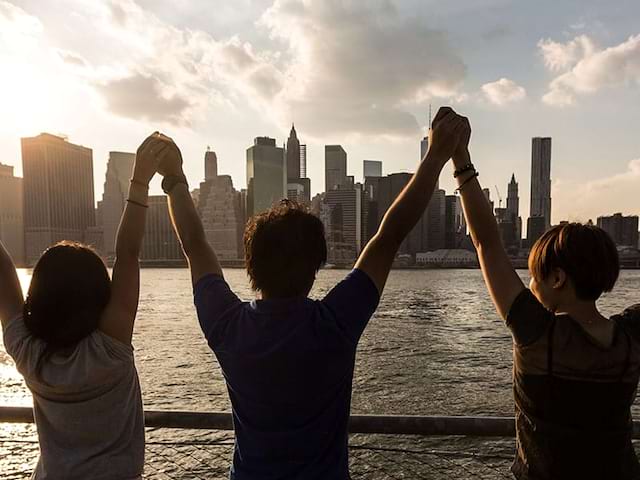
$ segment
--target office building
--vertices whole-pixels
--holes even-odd
[[[496,211],[496,218],[502,217],[502,225],[498,219],[504,245],[508,248],[512,247],[517,248],[521,247],[522,229],[522,220],[519,214],[519,186],[513,173],[508,186],[507,205],[503,215]]]
[[[297,137],[297,133],[293,124],[286,144],[287,174],[288,182],[291,183],[291,180],[296,180],[301,177],[301,152],[300,143]]]
[[[241,193],[234,189],[231,175],[218,175],[217,162],[214,170],[211,158],[215,158],[215,152],[208,150],[205,154],[205,170],[208,174],[204,182],[200,183],[198,198],[198,211],[201,218],[208,243],[212,246],[218,257],[221,261],[236,260],[243,257],[242,236],[245,224],[243,213]],[[206,165],[210,163],[208,171]]]
[[[115,243],[117,232],[128,194],[129,185],[135,161],[135,153],[109,151],[103,196],[98,209],[100,218],[96,222],[102,231],[102,242],[94,240],[96,246],[100,248],[104,256],[108,259],[113,259],[115,255]]]
[[[623,216],[620,212],[610,216],[602,216],[597,218],[597,226],[601,228],[607,232],[618,246],[638,248],[639,240],[639,216]]]
[[[363,160],[363,177],[365,181],[369,177],[382,177],[382,162],[373,160]]]
[[[366,230],[367,204],[363,184],[358,183],[353,185],[344,184],[325,192],[320,218],[324,220],[328,251],[328,263],[343,265],[349,265],[353,264],[364,247],[366,240]]]
[[[300,177],[303,178],[307,178],[307,145],[305,144],[301,144],[300,147]]]
[[[327,192],[343,185],[347,182],[347,154],[341,145],[325,145],[325,191]]]
[[[311,194],[310,179],[306,178],[306,145],[301,145],[297,137],[297,133],[294,126],[292,126],[286,146],[287,172],[287,198],[296,202],[309,205],[311,201]]]
[[[248,148],[246,152],[247,168],[247,215],[252,216],[270,208],[276,203],[286,197],[287,181],[287,170],[285,160],[285,152],[283,148],[277,147],[274,139],[267,137],[257,137],[254,141],[254,145]]]
[[[532,140],[531,183],[530,217],[542,217],[544,220],[544,230],[548,229],[551,225],[551,175],[550,177],[552,139],[548,137],[534,137]]]
[[[149,265],[158,264],[173,264],[182,263],[184,259],[180,244],[171,222],[169,214],[167,196],[164,195],[148,196],[148,207],[145,226],[145,230],[140,257],[141,261]]]
[[[210,147],[207,147],[205,154],[205,180],[212,180],[218,178],[218,173],[217,156],[215,151],[211,151]]]
[[[93,170],[92,149],[70,143],[64,138],[44,133],[34,137],[21,139],[24,184],[24,212],[26,255],[28,264],[33,264],[47,247],[62,240],[85,241],[86,229],[95,225]]]
[[[445,242],[445,249],[460,249],[466,237],[466,225],[460,197],[455,195],[447,195],[445,198],[445,213],[444,220]]]
[[[25,266],[24,212],[23,203],[23,179],[19,177],[14,176],[14,167],[6,165],[0,164],[0,239],[17,266]]]

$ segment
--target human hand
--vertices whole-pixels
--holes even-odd
[[[449,160],[456,150],[460,139],[461,129],[464,124],[464,117],[459,116],[454,110],[449,107],[441,107],[438,111],[433,121],[432,126],[429,132],[429,152],[443,165]]]
[[[161,139],[168,147],[166,151],[163,154],[158,165],[158,171],[163,177],[170,176],[179,176],[183,175],[183,161],[180,149],[171,138],[163,134],[160,134]]]
[[[452,158],[455,169],[461,168],[471,163],[470,154],[468,148],[472,131],[470,123],[467,117],[463,117],[463,123],[460,129],[460,135],[457,147],[453,154]]]
[[[161,156],[168,146],[161,138],[159,132],[155,132],[144,140],[137,150],[133,171],[133,179],[136,183],[148,185],[150,181],[156,173]]]

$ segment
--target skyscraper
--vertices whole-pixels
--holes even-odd
[[[148,197],[148,208],[145,226],[145,233],[143,238],[142,247],[140,255],[141,260],[148,265],[184,264],[184,256],[170,219],[168,207],[168,200],[166,195],[153,195]]]
[[[95,224],[92,149],[70,143],[64,138],[44,133],[34,137],[21,139],[24,181],[25,235],[27,263],[33,264],[47,247],[61,240],[85,241],[85,230]]]
[[[287,173],[288,183],[292,183],[291,180],[296,180],[301,178],[301,154],[300,143],[297,137],[297,133],[293,124],[286,145]]]
[[[306,145],[301,145],[297,137],[297,133],[293,124],[286,145],[287,173],[287,198],[302,203],[309,205],[311,200],[310,183],[310,179],[306,177]]]
[[[210,147],[207,147],[207,151],[205,153],[205,180],[215,179],[218,177],[218,173],[217,156],[215,152],[210,150]]]
[[[445,216],[444,220],[445,240],[445,249],[460,249],[464,240],[466,237],[466,223],[465,221],[460,197],[456,195],[447,195],[445,198]]]
[[[303,178],[307,178],[307,145],[305,144],[301,144],[300,147],[300,177]]]
[[[327,192],[339,186],[344,185],[347,181],[347,154],[341,145],[325,145],[325,191]]]
[[[16,265],[24,267],[25,261],[23,190],[23,179],[19,177],[15,177],[13,173],[14,167],[0,164],[0,239],[11,256]]]
[[[246,150],[247,168],[247,213],[249,217],[266,210],[286,196],[287,175],[284,149],[276,146],[275,139],[267,137],[256,137],[253,145]]]
[[[623,216],[620,212],[610,216],[602,216],[597,218],[597,225],[608,233],[617,245],[638,248],[639,234],[638,230],[639,226],[639,216]]]
[[[362,184],[343,184],[325,193],[324,203],[325,215],[323,215],[325,222],[325,233],[327,237],[328,257],[329,263],[344,265],[353,264],[364,246],[366,239],[366,230],[367,204]]]
[[[363,176],[366,182],[367,177],[382,177],[382,162],[373,160],[363,160]]]
[[[213,247],[220,260],[236,260],[242,257],[242,235],[244,228],[244,223],[241,194],[234,189],[231,175],[217,175],[217,165],[215,169],[216,176],[212,176],[214,171],[211,167],[207,170],[207,165],[215,156],[215,152],[208,150],[205,154],[205,170],[209,173],[204,182],[200,183],[198,202],[198,211],[202,220],[203,226],[208,243]]]
[[[508,221],[513,222],[513,228],[514,246],[520,247],[522,236],[522,220],[519,214],[519,186],[513,173],[508,188],[507,205],[506,209]]]
[[[545,230],[549,228],[551,224],[551,181],[550,172],[552,139],[548,137],[533,137],[532,142],[531,183],[531,192],[530,217],[543,217]]]
[[[129,183],[132,176],[132,172],[135,161],[135,153],[117,152],[111,151],[109,155],[103,193],[102,201],[100,205],[102,233],[103,237],[102,243],[103,253],[108,259],[112,259],[115,255],[115,242],[117,231],[128,193]]]

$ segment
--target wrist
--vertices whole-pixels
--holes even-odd
[[[452,159],[455,169],[459,169],[471,163],[471,158],[469,153],[466,149],[462,151],[456,151],[453,156]]]
[[[128,198],[129,199],[133,200],[138,203],[142,203],[146,204],[148,200],[148,187],[146,187],[137,183],[132,182],[129,187]]]
[[[443,154],[433,149],[429,149],[425,157],[424,162],[435,166],[442,169],[449,159]]]

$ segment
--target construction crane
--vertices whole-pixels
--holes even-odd
[[[494,185],[494,187],[496,191],[499,202],[499,208],[502,208],[502,201],[503,201],[498,188],[497,185]]]

